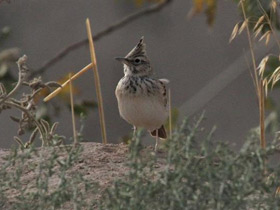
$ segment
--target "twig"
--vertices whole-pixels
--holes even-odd
[[[93,67],[94,77],[96,92],[97,97],[98,101],[98,107],[99,113],[100,125],[102,132],[102,140],[103,144],[107,144],[107,140],[106,129],[104,112],[102,95],[101,92],[101,87],[100,82],[97,65],[95,51],[93,42],[91,29],[89,20],[87,17],[86,23],[87,31],[89,42],[89,44],[91,59]]]
[[[264,80],[260,79],[260,87],[259,85],[260,91],[259,89],[260,95],[259,104],[260,120],[260,136],[261,134],[260,140],[260,144],[262,149],[265,149],[266,147],[265,130],[265,105],[264,103],[265,99],[264,88],[263,81]]]
[[[74,106],[73,92],[71,74],[69,74],[69,78],[70,94],[70,99],[71,111],[72,123],[73,131],[74,145],[77,145],[78,144],[77,140],[77,136],[76,125],[75,121]]]
[[[172,139],[172,111],[171,96],[171,91],[169,87],[168,94],[169,108],[169,138]]]
[[[64,82],[61,86],[44,98],[44,102],[46,102],[50,100],[58,94],[70,81],[70,80],[69,78],[68,80]],[[81,75],[93,67],[92,63],[90,63],[74,75],[71,78],[71,80],[74,80],[81,76]]]
[[[259,82],[257,70],[256,60],[254,52],[254,48],[252,39],[250,34],[250,30],[248,24],[246,24],[246,30],[249,43],[250,52],[251,54],[252,64],[253,62],[254,78],[256,83],[257,89],[259,86]],[[247,17],[245,11],[243,0],[239,0],[241,1],[241,6],[244,19],[245,20],[247,20]]]
[[[92,36],[92,40],[96,41],[109,34],[119,29],[143,16],[157,12],[173,1],[174,0],[164,0],[159,3],[155,4],[151,6],[140,10],[125,17],[101,31],[94,36]],[[55,64],[69,53],[74,50],[88,43],[88,39],[83,39],[70,45],[63,49],[52,58],[44,63],[37,71],[32,72],[32,76],[37,75],[43,73],[47,69]]]
[[[9,98],[14,94],[16,93],[16,92],[19,88],[23,82],[26,75],[26,69],[25,65],[27,60],[27,56],[25,55],[23,55],[17,62],[19,73],[18,80],[16,85],[5,97],[1,99],[0,104],[0,105],[2,104]]]

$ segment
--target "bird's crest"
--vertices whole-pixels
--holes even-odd
[[[137,45],[127,54],[125,58],[129,58],[141,56],[146,56],[146,44],[144,42],[144,37],[141,37],[141,38]]]

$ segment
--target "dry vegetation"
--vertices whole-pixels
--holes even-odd
[[[31,193],[36,193],[38,189],[38,176],[45,176],[49,169],[53,173],[48,175],[47,186],[48,190],[47,194],[54,194],[60,190],[58,186],[61,184],[62,178],[60,172],[65,171],[65,177],[69,178],[77,176],[78,174],[84,178],[80,180],[76,179],[81,182],[76,184],[77,189],[83,191],[85,186],[82,180],[92,180],[91,186],[93,189],[88,190],[88,194],[84,196],[85,202],[89,203],[93,200],[97,200],[105,189],[112,184],[113,180],[117,177],[121,177],[128,173],[128,168],[125,164],[127,157],[128,148],[127,145],[119,144],[110,144],[104,145],[96,143],[82,143],[80,149],[76,151],[78,155],[77,157],[74,152],[70,153],[71,147],[65,147],[44,148],[27,151],[18,151],[18,159],[7,169],[7,173],[15,175],[16,168],[22,167],[19,179],[20,185],[15,186],[11,183],[12,186],[5,190],[5,195],[6,199],[5,204],[2,208],[9,209],[16,206],[15,203],[20,202],[19,196],[23,196],[21,191],[24,187],[24,195],[27,196]],[[10,151],[0,150],[0,162],[2,166],[7,164],[6,157],[10,155]],[[68,163],[67,170],[64,171],[58,163],[58,161],[65,162],[70,155],[73,159]],[[66,200],[64,205],[68,206],[70,210],[74,207],[67,202],[67,198],[63,198]],[[99,192],[101,194],[93,194],[89,191]],[[40,173],[38,165],[43,168]],[[29,199],[30,205],[32,207],[32,199]],[[27,156],[28,152],[31,156]],[[19,160],[21,156],[23,160]],[[94,183],[98,183],[98,185],[94,185]],[[66,185],[65,190],[68,190]],[[49,167],[48,169],[43,167]],[[54,161],[52,166],[52,161]]]
[[[278,206],[280,201],[275,192],[280,183],[279,177],[280,173],[279,164],[270,164],[269,160],[280,152],[279,138],[277,138],[263,150],[258,145],[258,135],[256,131],[252,132],[240,151],[235,152],[225,143],[213,143],[211,139],[213,131],[206,135],[201,135],[200,123],[203,119],[203,115],[197,120],[192,122],[186,119],[180,127],[173,133],[173,138],[164,143],[161,154],[155,154],[152,148],[145,148],[141,146],[140,133],[129,146],[122,144],[117,145],[88,143],[75,146],[60,146],[37,149],[31,147],[23,150],[1,151],[0,188],[0,207],[7,209],[133,209],[186,209],[235,209],[274,209]]]

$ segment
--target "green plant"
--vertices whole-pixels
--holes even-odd
[[[17,149],[13,149],[10,154],[5,159],[5,164],[1,167],[0,174],[0,204],[10,209],[52,209],[63,208],[80,209],[84,206],[89,205],[85,199],[85,196],[89,194],[91,190],[95,190],[95,184],[86,179],[77,171],[74,168],[78,161],[82,150],[82,146],[72,146],[57,147],[50,147],[43,149],[36,149],[33,147],[23,150]],[[30,177],[26,177],[28,173]],[[27,186],[26,182],[30,182]],[[11,198],[11,192],[13,196]]]
[[[264,151],[258,145],[258,133],[252,132],[248,139],[239,152],[235,152],[225,143],[213,143],[211,139],[213,131],[203,139],[197,137],[200,132],[199,124],[204,117],[200,117],[197,122],[191,125],[188,119],[184,121],[180,128],[173,133],[173,139],[168,140],[166,144],[166,155],[164,155],[164,167],[157,169],[157,157],[152,152],[147,159],[147,154],[141,150],[141,146],[138,139],[131,144],[130,149],[129,162],[130,172],[126,177],[116,180],[113,186],[108,189],[100,202],[100,209],[157,209],[161,210],[166,209],[195,209],[277,209],[280,203],[279,197],[275,196],[276,187],[279,183],[280,168],[279,165],[268,164],[265,171],[266,160],[270,157],[280,152],[279,139],[275,140],[274,144],[268,145]]]
[[[280,143],[278,135],[264,150],[260,148],[258,142],[259,136],[255,129],[251,131],[246,142],[239,151],[232,150],[226,142],[218,143],[212,140],[214,129],[206,135],[201,127],[203,116],[194,121],[185,119],[181,126],[174,130],[173,137],[164,144],[164,152],[156,155],[152,149],[146,148],[141,145],[141,132],[137,133],[136,139],[132,141],[129,147],[127,166],[129,170],[127,174],[121,177],[117,177],[114,182],[104,191],[100,191],[100,185],[77,169],[77,165],[83,158],[81,153],[83,145],[75,146],[74,145],[49,147],[38,149],[31,147],[24,150],[14,148],[4,161],[0,159],[2,166],[0,170],[0,207],[7,209],[113,209],[153,209],[158,210],[167,209],[171,210],[190,209],[277,209],[280,204],[280,198],[275,192],[280,183],[280,166],[278,162],[273,162],[272,158],[280,154]]]

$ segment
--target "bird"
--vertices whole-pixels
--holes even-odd
[[[159,142],[159,138],[166,140],[167,136],[164,125],[168,117],[168,105],[166,85],[170,82],[166,79],[157,79],[153,76],[154,72],[146,52],[146,45],[144,42],[144,36],[140,40],[137,44],[125,57],[116,57],[115,59],[119,61],[123,64],[124,77],[121,78],[116,87],[115,94],[117,99],[119,112],[121,117],[130,124],[133,125],[134,131],[134,138],[136,134],[137,128],[146,128],[156,140],[154,150],[157,151]]]

